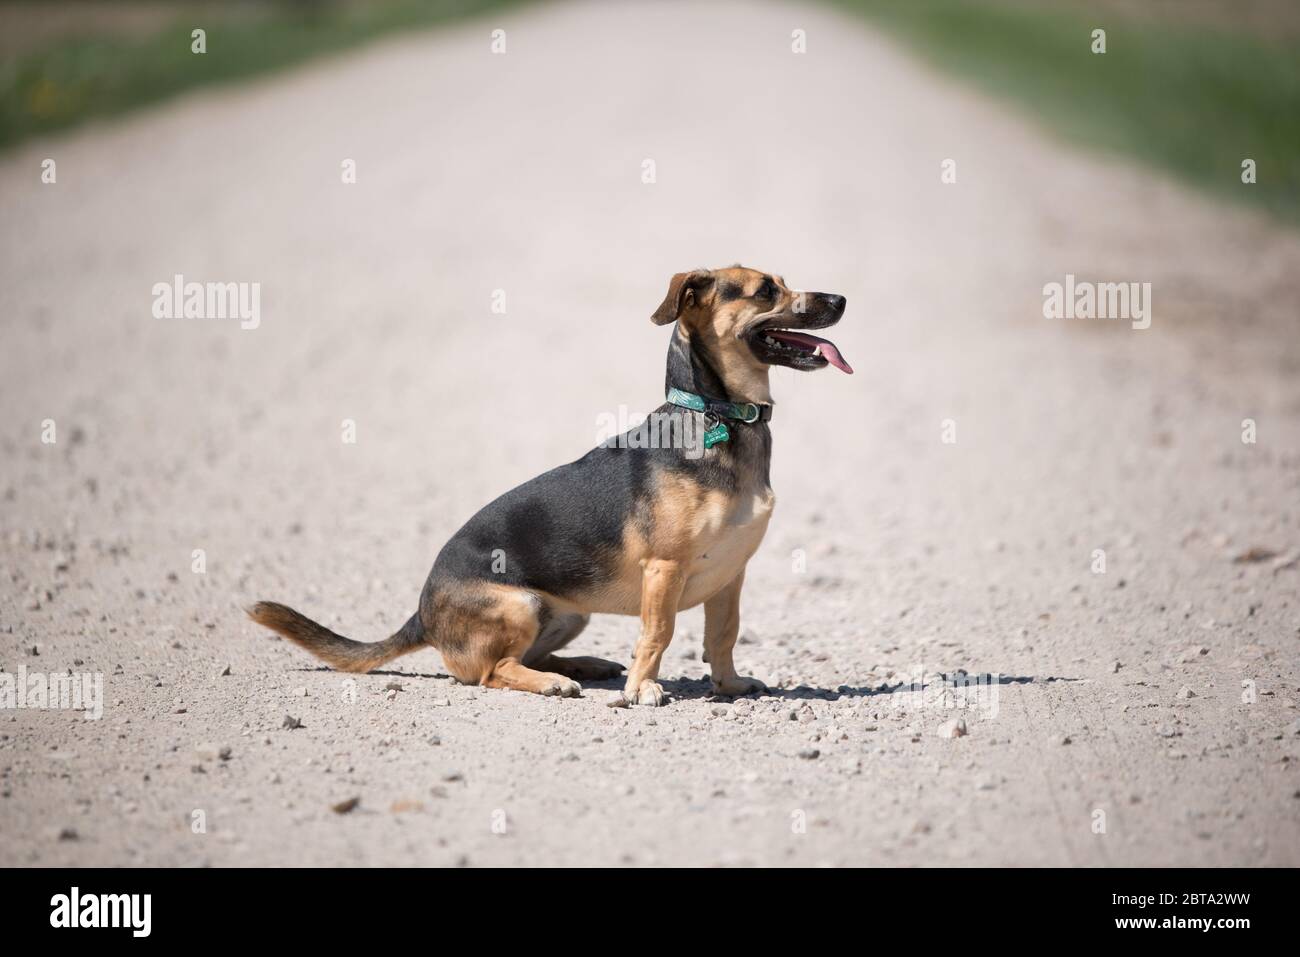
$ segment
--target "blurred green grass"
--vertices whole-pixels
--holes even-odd
[[[0,63],[0,149],[39,134],[55,131],[93,117],[112,116],[192,89],[279,70],[398,31],[428,27],[515,4],[518,0],[368,0],[359,3],[340,0],[280,0],[259,5],[206,6],[190,10],[178,3],[173,16],[163,7],[166,25],[142,37],[110,33],[64,36],[37,50],[17,54]],[[205,28],[207,53],[191,53],[191,30]]]
[[[1220,197],[1262,207],[1293,224],[1300,224],[1300,38],[1286,30],[1270,37],[1257,30],[1233,30],[1230,11],[1217,23],[1130,16],[1112,6],[1087,11],[1077,2],[1029,3],[1000,0],[833,0],[895,35],[936,66],[1019,106],[1067,141],[1140,159]],[[1257,184],[1241,183],[1241,163],[1247,157],[1257,161]],[[1106,54],[1091,52],[1092,29],[1106,30]]]
[[[1111,0],[1092,10],[1078,0],[828,0],[865,17],[939,67],[1021,107],[1068,141],[1145,161],[1218,196],[1262,207],[1300,226],[1300,34],[1290,28],[1276,32],[1240,26],[1230,7],[1211,19],[1183,17],[1176,4],[1150,5]],[[0,61],[0,148],[92,118],[115,115],[193,89],[281,69],[391,33],[428,27],[515,4],[523,0],[275,0],[264,4],[160,5],[165,22],[155,31],[58,37]],[[190,31],[197,25],[207,29],[207,54],[190,53]],[[1241,184],[1241,161],[1248,156],[1258,163],[1258,183]],[[1107,53],[1092,54],[1090,33],[1095,26],[1107,30]],[[1251,0],[1267,14],[1267,0]]]

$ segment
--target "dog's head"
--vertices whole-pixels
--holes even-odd
[[[658,326],[676,321],[693,346],[703,348],[729,381],[766,373],[766,367],[777,365],[810,372],[831,365],[849,374],[853,371],[834,344],[808,332],[837,324],[847,304],[844,296],[790,290],[781,277],[739,266],[710,271],[698,270],[673,275],[666,298],[651,318]]]

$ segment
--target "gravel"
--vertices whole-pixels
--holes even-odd
[[[0,366],[1,667],[102,674],[104,717],[29,708],[0,713],[1,865],[362,865],[891,864],[1296,866],[1300,860],[1294,777],[1298,647],[1295,482],[1300,456],[1299,238],[1253,212],[1220,206],[1154,175],[1048,137],[828,6],[692,4],[666,18],[654,3],[528,6],[400,39],[18,147],[0,157],[0,280],[7,321]],[[844,293],[850,306],[834,337],[857,372],[774,375],[774,520],[747,572],[738,667],[773,687],[759,699],[710,700],[698,609],[684,612],[663,672],[668,707],[618,707],[619,682],[596,682],[568,700],[457,686],[431,649],[367,675],[339,675],[244,619],[254,599],[283,600],[347,636],[377,641],[406,621],[437,549],[485,501],[594,445],[599,415],[658,406],[668,333],[647,321],[674,271],[740,261],[781,272],[793,286]],[[1041,317],[1041,288],[1070,274],[1153,283],[1153,327]],[[153,319],[149,289],[180,271],[190,280],[262,282],[262,325]],[[628,661],[637,620],[597,617],[571,651]],[[519,41],[495,58],[483,37],[499,24]],[[827,149],[778,130],[780,118],[834,141]],[[933,730],[965,720],[975,732],[956,745]],[[961,672],[1000,676],[985,687],[952,687]],[[728,117],[759,117],[759,133],[731,134]],[[808,54],[787,53],[793,26],[808,30]],[[39,183],[43,157],[58,159],[58,184]],[[337,182],[342,159],[358,159],[358,183]],[[958,183],[940,183],[943,158],[957,158]],[[1242,419],[1259,422],[1257,444],[1241,444]],[[40,422],[53,417],[59,442],[40,444]],[[642,158],[657,161],[657,183],[641,183]],[[1105,549],[1110,573],[1091,573],[1093,550]],[[207,812],[208,833],[189,830],[194,809]],[[1094,810],[1107,812],[1107,834],[1091,834]],[[507,313],[491,312],[493,289],[506,290]],[[356,444],[340,442],[342,420],[356,422]]]

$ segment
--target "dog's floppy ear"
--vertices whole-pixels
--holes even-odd
[[[678,318],[686,304],[688,295],[692,295],[707,288],[713,281],[713,275],[705,270],[693,270],[689,272],[677,273],[672,277],[668,292],[663,302],[652,315],[652,322],[658,326],[672,322]]]

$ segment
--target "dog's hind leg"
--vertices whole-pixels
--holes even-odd
[[[483,683],[488,687],[524,691],[548,696],[557,695],[561,697],[580,697],[582,687],[575,681],[562,674],[539,671],[527,667],[514,657],[506,657],[497,662],[490,677]]]
[[[564,675],[577,680],[601,680],[616,677],[624,670],[624,666],[616,662],[592,656],[560,656],[553,653],[568,644],[581,633],[590,620],[590,616],[574,613],[557,614],[547,622],[522,660],[525,665]]]
[[[544,605],[536,595],[521,589],[504,586],[470,586],[457,589],[445,589],[433,599],[434,644],[439,650],[449,671],[463,683],[567,697],[580,696],[581,686],[563,674],[537,670],[523,663],[540,632]]]

